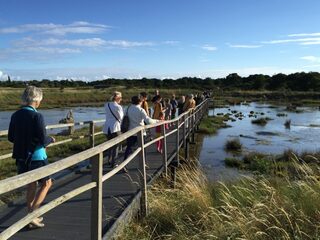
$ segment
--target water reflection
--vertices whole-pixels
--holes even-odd
[[[210,179],[215,180],[232,180],[238,177],[239,173],[234,169],[226,168],[223,160],[227,157],[232,157],[233,153],[226,153],[223,146],[228,139],[238,138],[244,147],[243,154],[255,151],[267,154],[279,154],[288,149],[292,149],[298,152],[309,151],[318,151],[320,148],[320,143],[317,138],[320,134],[320,112],[318,108],[304,107],[298,108],[296,112],[287,112],[285,106],[281,106],[273,107],[268,104],[251,103],[250,105],[240,105],[214,109],[209,111],[209,115],[215,115],[221,113],[226,114],[232,111],[242,112],[244,116],[242,120],[237,119],[235,122],[229,121],[227,123],[231,128],[220,129],[216,135],[204,137],[203,146],[200,155],[200,160],[206,171]],[[251,110],[257,114],[257,118],[262,117],[268,117],[273,119],[264,126],[256,125],[250,122],[255,118],[249,117]],[[286,128],[284,124],[287,119],[291,119],[291,125],[290,129]],[[288,116],[278,117],[279,113],[284,113]]]

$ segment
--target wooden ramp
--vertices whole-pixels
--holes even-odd
[[[24,240],[53,240],[90,239],[91,197],[90,191],[87,191],[61,205],[44,215],[45,228],[29,230],[28,228],[22,229],[10,239]],[[139,180],[138,161],[138,157],[128,164],[128,173],[119,172],[109,180],[103,183],[103,233],[106,233],[126,208],[132,201],[139,191]],[[91,171],[83,170],[76,174],[61,181],[54,185],[47,197],[45,202],[48,202],[74,189],[87,183],[91,182]],[[0,213],[0,231],[5,229],[26,215],[27,210],[24,202],[12,205],[8,208]],[[148,181],[151,181],[159,172],[163,166],[162,155],[156,151],[154,144],[146,150],[146,158]],[[167,139],[168,153],[169,158],[175,153],[176,135],[174,134]],[[104,166],[104,173],[110,171],[110,167]],[[120,157],[119,162],[124,158]]]
[[[184,156],[188,159],[189,138],[194,138],[194,133],[202,118],[207,112],[210,100],[205,100],[194,109],[189,110],[173,120],[135,128],[111,140],[41,168],[0,181],[0,194],[7,193],[49,175],[55,176],[64,172],[69,168],[81,165],[90,158],[92,169],[83,169],[68,175],[56,181],[42,206],[31,214],[27,214],[24,200],[0,210],[0,239],[33,240],[55,240],[90,239],[94,240],[109,239],[134,215],[139,211],[142,217],[147,214],[147,185],[151,183],[162,173],[168,173],[168,168],[174,161],[173,170],[179,162],[179,150],[184,146]],[[117,144],[121,143],[134,134],[138,137],[137,149],[124,161],[123,157],[119,156],[119,166],[112,170],[103,164],[103,156],[106,151]],[[36,216],[44,216],[45,228],[31,230],[25,227]],[[155,139],[147,141],[143,133],[147,130],[153,129],[157,126],[161,127],[161,135]],[[164,143],[163,153],[156,152],[155,143],[161,139]],[[92,146],[94,145],[94,125],[90,123]],[[170,130],[166,130],[166,124],[174,125]],[[126,173],[122,170],[125,165],[130,172]]]

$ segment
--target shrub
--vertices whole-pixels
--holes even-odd
[[[239,139],[230,139],[232,140],[228,140],[225,145],[225,150],[228,151],[241,151],[242,149],[242,144],[241,144]]]
[[[266,117],[265,118],[261,118],[255,119],[251,121],[252,124],[265,125],[269,122],[267,121],[273,120],[273,119]]]
[[[225,158],[224,161],[225,161],[225,165],[229,167],[232,167],[241,168],[243,164],[243,161],[239,160],[241,159],[233,158]]]

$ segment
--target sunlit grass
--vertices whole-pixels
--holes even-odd
[[[295,180],[288,178],[279,178],[266,176],[250,177],[245,177],[234,183],[209,183],[200,169],[185,167],[178,175],[177,189],[172,189],[162,183],[153,186],[148,192],[150,213],[145,219],[131,223],[117,239],[250,239],[254,240],[285,239],[319,239],[320,201],[320,186],[317,173],[307,165],[293,160],[295,171],[300,180]]]

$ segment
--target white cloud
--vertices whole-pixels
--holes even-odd
[[[30,52],[39,53],[56,54],[64,54],[77,53],[81,53],[81,51],[80,49],[70,48],[61,48],[47,47],[43,47],[39,46],[41,47],[29,47],[14,49],[13,49],[10,51],[19,53],[24,52]]]
[[[292,37],[305,37],[312,36],[312,37],[316,36],[320,36],[320,33],[301,33],[297,34],[291,34],[287,36]]]
[[[32,32],[45,34],[56,35],[65,35],[71,33],[94,34],[101,33],[111,28],[112,27],[107,25],[101,24],[95,24],[83,21],[78,21],[70,24],[65,25],[61,24],[55,24],[51,23],[45,24],[26,24],[13,27],[1,28],[0,29],[0,34],[25,33],[29,32],[32,33]]]
[[[300,45],[320,45],[320,40],[318,41],[319,40],[315,41],[312,41],[300,43]]]
[[[8,78],[8,74],[7,74],[2,71],[0,71],[0,81],[6,81]]]
[[[18,41],[16,41],[16,45],[21,46],[40,46],[61,45],[68,45],[80,47],[98,47],[102,46],[106,44],[106,41],[100,38],[96,38],[76,39],[65,39],[55,38],[43,39],[23,38],[22,40]]]
[[[315,62],[320,62],[320,57],[310,56],[304,56],[302,57],[300,58],[302,59],[310,62],[317,63]]]
[[[234,44],[229,44],[229,47],[234,48],[247,48],[245,49],[259,48],[263,46],[261,45],[246,45],[238,44],[232,45]]]
[[[203,50],[212,51],[216,51],[217,49],[217,47],[212,46],[208,44],[204,45],[201,47]]]
[[[320,38],[299,38],[295,39],[287,39],[277,40],[265,41],[261,43],[270,44],[274,44],[291,43],[300,43],[302,44],[307,42],[311,42],[320,41]]]
[[[176,45],[180,44],[180,41],[164,41],[163,44],[170,45]]]
[[[112,40],[110,41],[106,41],[106,45],[112,47],[129,48],[135,47],[152,46],[156,45],[155,43],[151,42],[137,42],[133,41],[119,40]]]

